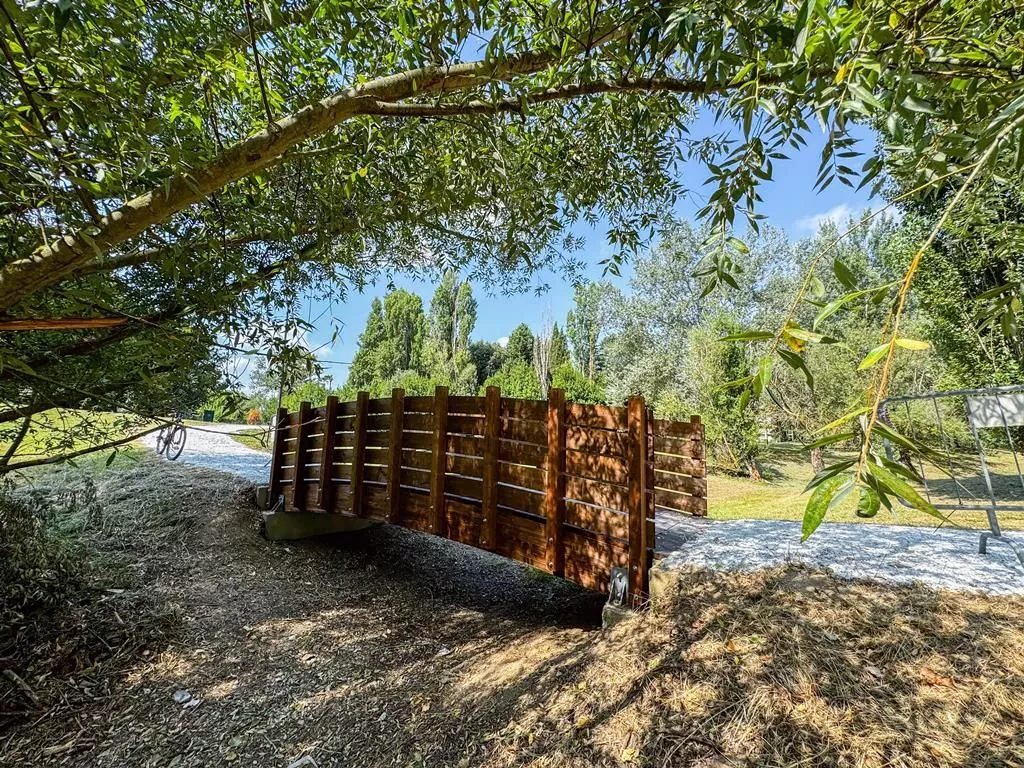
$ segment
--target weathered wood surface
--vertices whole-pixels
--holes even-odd
[[[632,398],[626,408],[565,402],[562,392],[552,389],[547,401],[505,399],[492,386],[483,397],[451,396],[440,386],[433,396],[407,396],[398,388],[387,398],[370,398],[362,392],[354,402],[339,402],[332,397],[321,409],[304,402],[297,414],[279,411],[271,460],[271,493],[284,498],[284,509],[368,517],[439,535],[516,559],[594,589],[606,590],[612,566],[627,567],[634,596],[647,591],[647,572],[653,558],[655,509],[665,509],[697,515],[706,515],[707,480],[702,424],[697,416],[685,423],[653,419],[641,398]]]

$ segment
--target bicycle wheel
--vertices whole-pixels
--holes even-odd
[[[156,453],[159,455],[163,454],[166,450],[168,446],[169,432],[169,428],[165,426],[166,427],[161,428],[157,435],[156,444]]]
[[[166,445],[165,455],[170,460],[176,460],[180,455],[184,448],[186,440],[186,430],[184,426],[180,425],[175,425],[172,429]]]

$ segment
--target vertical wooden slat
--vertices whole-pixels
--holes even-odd
[[[317,502],[317,508],[329,513],[333,511],[334,500],[335,496],[332,483],[334,464],[335,433],[337,428],[337,414],[338,398],[332,395],[327,398],[325,408],[324,431]]]
[[[497,470],[499,447],[500,409],[500,388],[491,385],[486,391],[483,456],[482,513],[481,535],[479,545],[484,548],[492,550],[496,548],[497,528]]]
[[[363,480],[365,457],[367,410],[368,406],[368,392],[360,391],[357,394],[354,424],[354,441],[351,474],[351,484],[353,511],[357,516],[365,516],[363,500]]]
[[[630,592],[634,599],[647,591],[647,570],[648,528],[646,524],[646,500],[648,480],[646,410],[643,397],[638,396],[629,397],[627,409],[629,445],[628,512]]]
[[[544,506],[546,521],[546,535],[547,565],[551,573],[561,576],[564,571],[564,551],[562,535],[565,505],[565,430],[564,425],[565,411],[564,390],[553,388],[548,393],[547,439],[548,443],[548,457],[546,491]]]
[[[270,505],[275,505],[281,494],[281,487],[283,456],[287,431],[288,412],[286,408],[280,407],[277,411],[275,420],[274,439],[271,460],[269,498]]]
[[[394,388],[392,393],[391,416],[389,443],[390,452],[388,472],[388,492],[389,496],[388,521],[392,523],[397,523],[400,515],[400,488],[402,436],[404,417],[405,398],[403,388]]]
[[[444,484],[446,465],[448,403],[448,387],[439,386],[435,388],[434,405],[434,418],[433,449],[431,471],[430,514],[429,531],[437,535],[445,536]]]
[[[311,404],[307,401],[301,401],[298,414],[298,418],[293,496],[293,508],[301,512],[307,508],[306,499],[305,477],[306,473],[306,451],[308,444],[308,436],[312,427],[311,420]]]

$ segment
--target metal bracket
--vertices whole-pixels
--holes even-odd
[[[629,607],[629,586],[628,570],[623,567],[612,567],[609,583],[609,595],[607,604],[616,607],[625,608]]]
[[[990,539],[1004,543],[1009,546],[1017,557],[1022,566],[1024,566],[1024,552],[1017,545],[1001,534],[995,534],[988,532],[982,532],[979,536],[979,545],[978,550],[979,554],[983,555],[987,554],[987,544]]]

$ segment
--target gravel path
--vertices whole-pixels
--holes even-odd
[[[984,592],[991,594],[1024,594],[1024,569],[1008,544],[990,540],[987,555],[978,554],[978,531],[875,524],[823,524],[807,542],[800,543],[801,527],[799,522],[758,520],[724,521],[699,520],[658,511],[658,548],[667,554],[658,567],[672,569],[695,567],[749,571],[791,563],[827,568],[842,578],[866,578],[896,584],[919,582],[934,588]],[[1018,546],[1024,545],[1022,534],[1010,532]]]
[[[252,428],[246,425],[224,424],[208,424],[201,427],[187,427],[187,435],[185,447],[177,462],[232,473],[255,483],[268,482],[270,458],[269,454],[252,449],[234,440],[230,435]],[[148,447],[155,450],[156,444],[156,432],[142,437],[141,442]]]

